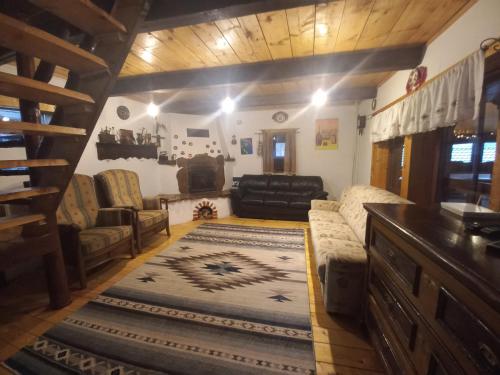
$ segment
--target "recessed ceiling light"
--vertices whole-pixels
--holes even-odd
[[[10,120],[10,118],[5,116],[3,118],[2,116],[2,121],[5,122],[11,121]]]
[[[318,89],[312,96],[311,102],[314,106],[319,107],[323,106],[326,103],[328,95],[327,94],[324,90],[320,89]]]
[[[151,102],[148,106],[147,108],[147,112],[149,116],[154,117],[155,117],[158,115],[159,111],[159,107],[155,104]]]
[[[149,50],[145,50],[141,52],[140,55],[141,58],[149,63],[151,63],[153,60],[153,55]]]
[[[234,100],[229,97],[226,97],[221,103],[221,110],[225,113],[229,114],[233,112],[235,108],[235,104]]]
[[[317,31],[320,36],[323,36],[327,34],[328,32],[328,25],[324,24],[318,24],[317,27]]]
[[[221,49],[226,47],[227,45],[227,41],[222,37],[218,39],[216,43],[217,47],[217,48]]]

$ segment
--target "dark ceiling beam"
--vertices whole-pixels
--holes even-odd
[[[311,75],[334,74],[357,74],[394,71],[414,68],[421,62],[425,51],[425,45],[404,47],[377,49],[321,55],[261,62],[200,69],[165,72],[125,77],[118,79],[112,92],[112,96],[160,90],[201,87],[248,82],[260,82],[291,79]]]
[[[207,0],[203,1],[197,0],[168,1],[164,0],[155,0],[151,6],[149,13],[141,27],[141,32],[148,32],[215,21],[225,19],[259,13],[290,8],[320,3],[326,3],[326,1],[314,0]]]
[[[288,94],[282,94],[258,96],[244,96],[237,101],[237,109],[247,109],[265,107],[307,105],[311,100],[311,95],[300,93],[292,93]],[[207,114],[217,112],[220,107],[220,101],[222,98],[207,100],[188,100],[176,101],[163,105],[161,111],[166,112],[192,114]],[[353,87],[351,88],[340,88],[333,91],[328,95],[328,103],[331,104],[342,102],[350,102],[375,98],[377,93],[377,87]]]

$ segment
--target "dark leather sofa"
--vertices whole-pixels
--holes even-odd
[[[326,199],[329,193],[323,191],[323,183],[321,177],[317,176],[295,176],[273,175],[243,175],[237,188],[231,190],[231,201],[233,213],[239,217],[273,219],[295,220],[308,221],[308,212],[311,207],[311,200],[316,199]]]

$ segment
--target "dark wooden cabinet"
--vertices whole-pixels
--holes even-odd
[[[367,238],[369,261],[367,284],[366,324],[373,342],[382,358],[388,372],[392,374],[445,375],[466,374],[500,374],[500,254],[488,252],[486,246],[490,239],[467,233],[461,221],[437,208],[424,208],[414,205],[365,204],[368,213]]]

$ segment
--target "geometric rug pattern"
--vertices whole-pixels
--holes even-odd
[[[14,373],[25,374],[107,374],[111,375],[142,374],[315,374],[315,366],[309,311],[303,230],[255,227],[207,223],[203,224],[132,272],[116,284],[42,335],[31,345],[27,346],[6,361],[3,366]]]

